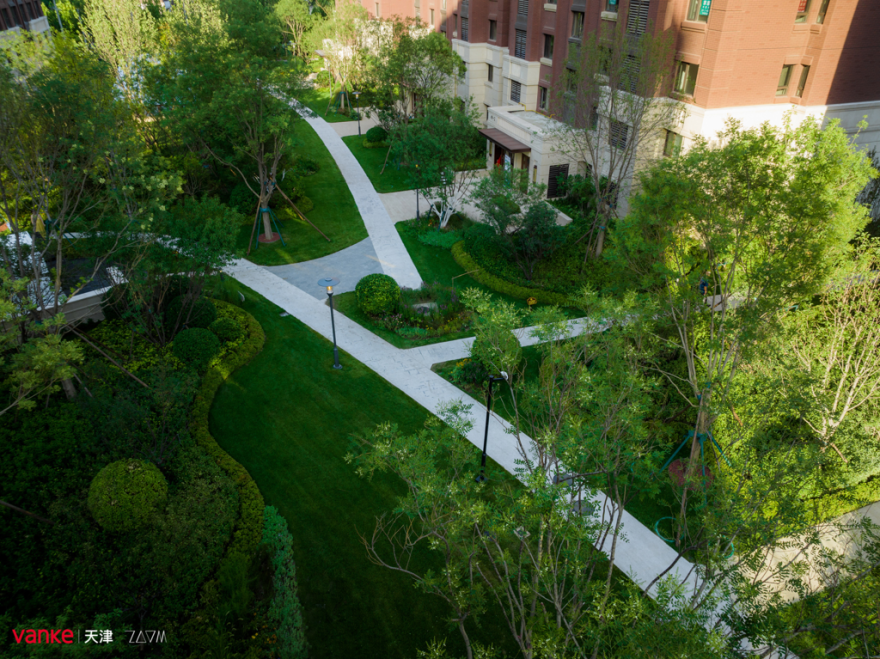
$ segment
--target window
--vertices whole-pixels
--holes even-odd
[[[627,17],[627,32],[631,34],[640,35],[646,31],[648,19],[649,7],[649,0],[630,0]]]
[[[810,4],[810,0],[798,0],[798,7],[796,16],[795,23],[805,23],[807,20],[807,15],[809,10]]]
[[[794,65],[784,65],[780,75],[776,92],[776,96],[779,97],[788,95],[788,87],[793,66]]]
[[[430,8],[429,13],[430,19],[430,23],[432,27],[435,25],[435,10]]]
[[[555,165],[550,167],[549,171],[547,195],[548,198],[554,198],[562,196],[565,192],[565,185],[569,171],[569,164],[563,165]]]
[[[380,18],[380,5],[377,1],[375,4],[375,16],[376,18]]]
[[[707,22],[711,5],[711,0],[690,0],[687,17],[687,20],[692,21]]]
[[[30,21],[34,20],[34,16],[32,7],[29,3],[25,3],[24,5],[26,16],[27,14],[27,20]]]
[[[589,126],[591,130],[597,130],[599,125],[599,114],[597,106],[592,106],[589,117]]]
[[[518,14],[521,16],[528,16],[528,0],[518,0]]]
[[[458,15],[454,13],[453,22],[453,37],[457,36],[458,26]]]
[[[582,39],[584,27],[584,12],[572,12],[572,17],[571,38]]]
[[[552,60],[553,56],[554,44],[554,36],[550,35],[544,35],[544,44],[543,57]]]
[[[695,89],[695,85],[698,73],[698,65],[688,63],[679,61],[675,81],[675,91],[683,95],[693,96]]]
[[[526,43],[527,33],[523,30],[515,30],[515,39],[514,56],[518,58],[525,59],[526,55]]]
[[[542,111],[546,112],[548,108],[548,89],[544,87],[539,87],[539,91],[538,108]]]
[[[462,17],[461,22],[461,34],[460,38],[464,41],[468,41],[469,18]]]
[[[818,24],[823,24],[824,22],[829,3],[829,0],[823,0],[818,12],[816,22]]]
[[[618,0],[606,0],[605,4],[607,12],[616,13],[618,12]]]
[[[0,8],[0,12],[2,12],[3,21],[4,23],[4,27],[7,29],[11,28],[13,25],[10,19],[8,11],[4,6],[4,8]]]
[[[667,130],[666,133],[665,143],[663,152],[665,156],[678,156],[681,151],[683,137],[679,134]]]
[[[511,81],[510,100],[514,102],[519,103],[521,99],[521,83],[516,81]]]
[[[494,69],[492,65],[488,65],[488,82],[493,82],[494,78]]]
[[[446,0],[441,0],[441,10],[442,12],[446,12],[447,7],[447,3]]]
[[[611,120],[610,125],[610,143],[612,147],[622,150],[626,148],[628,139],[628,132],[629,126],[622,122]]]
[[[620,89],[635,93],[637,93],[640,74],[640,63],[636,56],[631,55],[627,55],[622,62],[622,74],[618,86]]]
[[[804,92],[810,69],[810,66],[802,66],[802,69],[800,78],[795,96],[798,98],[802,98]]]
[[[497,31],[497,21],[493,20],[489,20],[489,41],[496,41]]]

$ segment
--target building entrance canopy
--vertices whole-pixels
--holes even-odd
[[[498,129],[481,129],[479,132],[491,141],[499,145],[511,153],[531,152],[531,147],[517,140]]]

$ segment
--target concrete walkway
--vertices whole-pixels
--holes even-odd
[[[354,291],[359,280],[369,274],[383,273],[383,269],[372,245],[371,239],[367,238],[356,244],[327,256],[308,261],[278,266],[264,266],[265,269],[316,298],[323,301],[326,297],[325,289],[316,286],[319,279],[334,278],[340,282],[334,289],[334,293],[342,293]]]
[[[463,400],[479,420],[484,419],[485,407],[480,402],[466,395],[430,369],[431,364],[466,356],[469,339],[404,350],[398,349],[342,315],[336,314],[336,331],[339,347],[345,353],[341,358],[343,368],[348,357],[358,360],[406,394],[431,413],[438,414],[446,402]],[[332,336],[329,310],[319,299],[290,284],[266,269],[244,260],[240,260],[225,269],[228,274],[266,298],[328,340]],[[628,513],[623,512],[624,536],[617,539],[616,564],[632,580],[643,588],[675,560],[677,553],[666,543]],[[521,434],[519,444],[503,419],[494,415],[489,428],[488,455],[510,473],[515,475],[524,450],[531,457],[533,451],[531,439]],[[681,558],[668,574],[682,582],[693,581],[692,565]],[[570,321],[572,335],[595,330],[599,326],[587,320]],[[478,421],[466,438],[482,449],[484,427]],[[601,494],[597,501],[604,517],[608,518],[612,508],[609,500]],[[533,343],[527,328],[519,332],[526,343]]]
[[[334,128],[324,120],[294,101],[290,103],[291,107],[301,114],[321,139],[338,166],[354,198],[372,243],[373,248],[385,274],[392,276],[400,285],[412,288],[420,288],[421,278],[390,218],[386,209],[362,168]]]
[[[358,123],[355,119],[354,121],[334,122],[329,124],[340,137],[344,137],[358,135]],[[380,124],[374,115],[369,118],[362,116],[360,124],[361,135],[365,134],[368,129]]]

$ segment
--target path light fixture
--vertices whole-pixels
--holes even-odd
[[[486,421],[484,436],[484,443],[482,452],[480,473],[476,476],[475,481],[479,483],[486,481],[485,472],[487,450],[488,432],[489,426],[493,383],[499,381],[509,381],[509,376],[505,371],[501,371],[500,376],[489,376],[488,381],[487,399],[486,406],[487,410]]]
[[[358,126],[358,134],[360,138],[361,132],[360,117],[358,101],[359,97],[361,93],[360,91],[354,91],[353,94],[355,96],[356,104],[356,111]]]
[[[339,281],[329,278],[318,280],[318,286],[325,287],[328,296],[331,314],[331,322],[333,342],[334,362],[333,368],[338,370],[343,369],[339,362],[338,351],[336,339],[333,300],[333,286],[338,285]]]

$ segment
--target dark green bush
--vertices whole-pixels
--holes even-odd
[[[142,526],[149,516],[167,500],[168,490],[165,478],[156,466],[148,462],[134,459],[126,459],[111,463],[102,469],[93,480],[89,488],[88,507],[96,521],[105,529],[112,532],[119,531],[128,531]]]
[[[300,177],[306,177],[314,175],[319,171],[320,167],[318,162],[308,158],[302,157],[298,157],[294,167],[294,175]]]
[[[400,288],[393,278],[385,274],[375,273],[366,276],[359,281],[355,290],[360,309],[365,313],[371,316],[378,316],[394,312],[398,305],[400,298]]]
[[[273,506],[266,506],[264,514],[263,542],[271,548],[273,570],[273,597],[269,611],[270,622],[275,626],[278,640],[277,645],[280,656],[291,659],[304,659],[307,655],[307,644],[304,632],[303,610],[297,594],[296,569],[293,554],[293,541],[286,522]]]
[[[220,341],[210,330],[202,328],[186,329],[176,335],[173,344],[173,353],[178,359],[200,371],[206,369],[212,357],[220,350]]]
[[[423,244],[431,246],[440,247],[446,249],[451,249],[454,244],[461,240],[461,233],[457,231],[431,230],[419,232],[417,239]]]
[[[366,131],[365,137],[368,142],[377,143],[385,142],[388,138],[388,134],[386,130],[380,126],[375,126]]]
[[[241,325],[234,319],[227,317],[216,318],[209,326],[208,329],[217,336],[217,337],[223,344],[237,339],[243,331]]]
[[[218,317],[215,305],[206,298],[197,298],[193,303],[187,303],[186,296],[178,296],[169,303],[165,313],[166,326],[171,330],[175,328],[181,328],[185,326],[189,328],[207,328]]]

